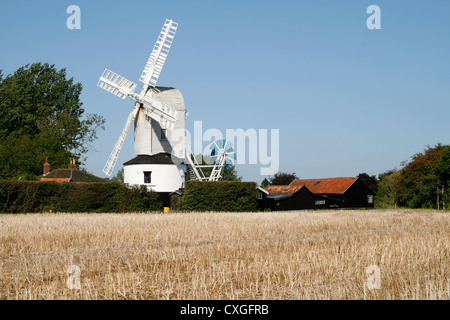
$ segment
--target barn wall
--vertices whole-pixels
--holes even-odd
[[[305,189],[301,189],[291,198],[284,199],[280,200],[268,199],[269,201],[270,207],[272,211],[281,211],[298,210],[311,209],[315,209],[315,196],[309,192]]]
[[[344,207],[351,208],[355,208],[364,207],[373,208],[375,203],[368,203],[367,198],[368,195],[374,195],[374,193],[365,183],[358,179],[353,184],[344,194]]]
[[[267,194],[259,190],[258,191],[259,196],[260,194],[261,199],[258,199],[257,197],[258,206],[259,210],[264,211],[267,209],[271,208],[270,207],[269,202],[268,204]]]

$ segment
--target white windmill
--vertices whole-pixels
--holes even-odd
[[[215,161],[210,165],[199,165],[190,152],[186,155],[185,144],[185,108],[184,99],[177,88],[157,87],[156,84],[165,62],[174,39],[178,26],[176,22],[167,19],[164,24],[140,78],[144,85],[139,94],[134,91],[138,85],[106,68],[97,85],[123,99],[130,97],[136,101],[133,109],[130,113],[123,129],[105,165],[103,170],[106,175],[111,176],[117,161],[124,142],[133,122],[135,126],[134,133],[134,153],[136,157],[124,163],[124,183],[131,185],[144,185],[157,192],[172,192],[183,187],[188,163],[191,173],[191,179],[216,181],[221,179],[224,166],[230,166],[229,158],[236,158],[232,146],[224,140],[214,142],[211,148],[211,157]],[[205,166],[212,168],[210,175],[206,177],[202,170]],[[175,144],[178,149],[174,158],[174,148]],[[178,130],[183,134],[173,134],[174,130]]]
[[[211,150],[210,157],[212,163],[204,165],[198,163],[197,159],[191,154],[189,146],[188,148],[189,152],[186,156],[187,161],[190,165],[191,172],[190,177],[191,180],[209,181],[217,181],[222,179],[222,173],[224,167],[229,168],[233,165],[231,159],[236,160],[236,154],[231,143],[226,140],[217,140],[211,144],[210,149]],[[209,176],[205,175],[202,168],[212,168]]]
[[[121,98],[131,97],[136,101],[133,109],[130,113],[122,132],[113,149],[103,169],[104,173],[109,176],[112,174],[124,142],[133,122],[135,126],[134,143],[134,153],[136,157],[124,164],[124,182],[130,185],[145,185],[150,189],[159,192],[171,192],[184,186],[186,165],[179,161],[173,161],[172,153],[174,144],[183,145],[179,156],[180,160],[184,158],[185,107],[183,97],[177,88],[157,87],[156,84],[166,60],[179,24],[171,20],[166,20],[159,35],[139,80],[143,83],[143,87],[139,94],[135,92],[136,84],[111,71],[106,68],[97,85]],[[176,136],[172,134],[175,129],[183,130],[183,136]]]

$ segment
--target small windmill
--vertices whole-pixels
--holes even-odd
[[[209,157],[213,160],[212,164],[206,165],[199,164],[195,157],[188,155],[187,158],[193,173],[191,176],[191,180],[210,181],[219,181],[222,177],[222,171],[225,166],[228,170],[232,165],[231,159],[236,160],[236,154],[231,143],[226,140],[218,140],[212,143],[210,147],[211,152]],[[206,176],[203,172],[202,168],[212,168],[210,175]],[[189,147],[189,154],[191,154]]]

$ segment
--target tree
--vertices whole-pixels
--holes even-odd
[[[378,189],[378,184],[379,182],[375,175],[371,176],[369,174],[365,173],[361,173],[357,176],[364,182],[376,193]]]
[[[288,185],[293,181],[298,178],[295,173],[279,172],[277,172],[273,177],[269,177],[270,186],[271,185]]]
[[[399,190],[399,185],[400,171],[396,169],[390,170],[378,175],[379,179],[378,188],[377,193],[375,197],[375,203],[378,207],[391,208],[397,207],[398,202]]]
[[[450,146],[445,146],[442,155],[437,164],[435,168],[435,171],[439,179],[441,186],[442,206],[444,210],[447,207],[450,200],[450,194],[449,190],[450,182]]]
[[[265,179],[261,182],[260,187],[264,189],[268,186],[270,185],[270,183],[268,179],[267,178],[263,178]]]
[[[47,155],[53,167],[60,167],[67,166],[69,156],[77,158],[77,163],[82,166],[86,158],[85,153],[92,148],[92,142],[96,140],[98,130],[103,129],[104,118],[96,114],[85,114],[80,98],[82,87],[81,83],[74,83],[73,78],[66,79],[66,69],[57,70],[54,65],[35,63],[19,68],[14,74],[4,77],[0,75],[0,179],[15,178],[22,176],[38,175],[42,174],[42,166]]]
[[[222,178],[219,180],[224,181],[242,181],[242,177],[238,175],[235,166],[229,166],[227,169],[227,166],[224,166],[222,173]]]
[[[437,208],[440,201],[439,196],[440,192],[439,190],[440,184],[438,176],[435,169],[444,151],[444,146],[439,143],[434,146],[426,146],[425,152],[417,153],[411,157],[411,161],[402,163],[403,168],[401,170],[398,185],[398,202],[400,206],[405,206],[415,208]]]
[[[442,183],[446,186],[448,186],[450,182],[450,146],[445,146],[441,156],[436,166],[435,170],[437,175],[441,182]]]
[[[111,181],[119,182],[120,183],[124,183],[124,168],[123,168],[119,170],[118,170],[117,174],[112,179],[111,177]]]

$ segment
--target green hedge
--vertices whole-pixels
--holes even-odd
[[[218,181],[216,182],[208,181],[186,181],[185,193],[182,199],[182,209],[185,211],[232,211],[236,212],[253,211],[258,211],[258,206],[256,198],[257,191],[256,188],[256,183],[252,182]]]
[[[50,211],[57,212],[115,212],[158,211],[162,211],[162,204],[158,199],[157,193],[145,190],[144,188],[128,188],[118,182],[96,183],[69,183],[26,181],[0,181],[0,212],[5,213],[29,213]]]

